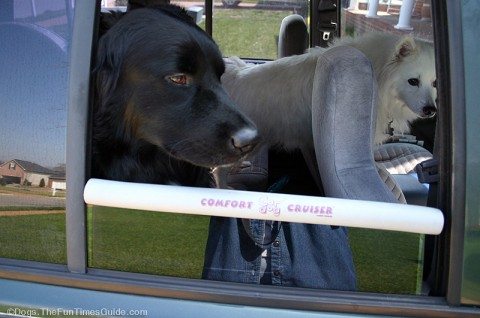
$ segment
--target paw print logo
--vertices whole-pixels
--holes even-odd
[[[279,216],[281,212],[279,206],[278,208],[279,203],[274,201],[273,199],[269,199],[268,197],[262,197],[260,200],[260,207],[259,212],[263,214],[272,214],[275,216]]]

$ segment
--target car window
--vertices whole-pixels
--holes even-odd
[[[273,59],[277,57],[278,36],[280,24],[285,17],[292,14],[299,14],[308,22],[308,1],[300,0],[277,1],[263,0],[226,0],[213,3],[212,28],[212,35],[224,56],[239,56],[244,58],[265,59]],[[201,28],[206,29],[206,16],[207,11],[203,2],[183,0],[178,0],[171,3],[185,8]],[[126,10],[128,1],[103,0],[101,6],[105,9]]]
[[[196,215],[161,213],[89,205],[87,210],[88,228],[88,267],[198,279],[209,275],[215,279],[233,280],[234,272],[241,272],[242,281],[255,282],[255,269],[247,266],[260,266],[257,270],[264,271],[263,261],[240,268],[238,263],[221,260],[212,244],[233,229],[235,236],[254,240],[252,244],[260,246],[269,243],[275,245],[278,240],[288,240],[297,235],[308,235],[298,233],[295,225],[273,223],[269,224],[250,222],[247,226],[238,219],[225,220]],[[354,272],[357,280],[357,290],[361,291],[418,295],[425,292],[424,275],[427,275],[432,250],[425,243],[426,235],[354,228],[336,230],[328,226],[310,235],[330,235],[330,231],[351,247],[354,265],[348,264],[341,270]],[[288,2],[225,2],[214,3],[213,18],[213,36],[225,57],[234,55],[257,59],[275,59],[277,55],[278,34],[281,21],[287,15],[298,13],[308,22],[306,3]],[[365,17],[369,12],[363,3],[351,6],[344,4],[342,11],[341,33],[343,38],[360,36],[374,32],[393,35],[398,40],[408,36],[431,47],[433,42],[432,24],[429,15],[430,9],[427,2],[415,6],[409,21],[399,25],[401,2],[381,3],[374,17]],[[301,152],[297,151],[288,153],[274,148],[268,152],[269,174],[264,191],[269,191],[318,196],[322,195]],[[417,136],[411,137],[402,131],[402,136],[397,135],[397,141],[415,145],[429,153],[433,145],[433,125],[435,119],[433,115],[418,121],[411,132]],[[385,167],[400,182],[415,182],[418,187],[406,201],[411,204],[426,205],[427,184],[421,185],[413,171],[396,171],[391,167]],[[181,1],[180,5],[188,9],[201,27],[205,28],[205,19],[202,15],[203,4]],[[259,258],[254,254],[263,249],[244,250],[246,246],[233,244],[227,248],[240,250],[243,257]],[[256,240],[251,236],[268,225],[273,234],[272,243],[267,236]],[[106,1],[104,8],[126,5],[122,2]],[[220,270],[231,274],[209,273],[205,268],[220,267]],[[278,252],[293,257],[298,256],[290,250],[279,247]],[[271,271],[273,278],[283,275],[280,268],[277,273],[272,269],[266,269]],[[275,232],[282,225],[284,230],[275,240]],[[415,201],[415,191],[420,191],[421,200]],[[407,77],[402,85],[411,86]],[[215,237],[211,234],[212,228],[218,230]],[[348,275],[342,274],[342,279],[349,280]],[[303,287],[319,287],[304,283]],[[434,61],[429,59],[431,65],[434,69]],[[246,272],[253,274],[248,279]],[[272,208],[268,201],[265,206]],[[379,45],[371,41],[372,46]],[[391,45],[392,54],[395,47]],[[335,257],[341,257],[342,252]]]
[[[308,22],[308,1],[300,0],[274,1],[266,0],[226,0],[214,4],[212,33],[222,52],[226,56],[239,56],[245,58],[268,59],[275,59],[277,56],[277,51],[279,28],[282,21],[286,16],[293,14],[299,14]]]
[[[2,75],[0,79],[0,103],[2,111],[0,118],[1,147],[0,158],[0,257],[58,263],[66,263],[65,230],[65,198],[66,190],[65,161],[67,102],[67,90],[69,66],[69,44],[72,25],[73,8],[69,1],[1,1],[0,6],[0,31]]]
[[[87,214],[89,251],[88,267],[180,277],[201,279],[203,270],[209,231],[210,218],[206,216],[173,214],[167,213],[150,213],[139,210],[131,210],[89,205]],[[215,13],[213,19],[213,36],[225,56],[225,50],[231,54],[264,58],[274,58],[276,54],[276,43],[278,36],[278,28],[282,18],[296,9],[289,4],[284,7],[280,4],[273,4],[262,9],[246,10],[225,4],[214,3]],[[186,1],[179,1],[174,3],[187,9],[201,28],[205,28],[204,4]],[[103,8],[114,8],[122,10],[122,2],[106,1]],[[242,29],[249,25],[246,20],[254,20],[259,30],[252,29],[246,30]],[[229,34],[243,37],[236,41],[229,41]],[[264,36],[268,47],[263,46],[262,39],[258,35]],[[232,50],[228,48],[229,43],[235,44]],[[251,9],[256,4],[247,4]],[[132,259],[132,255],[139,256]],[[264,17],[268,18],[265,22]]]

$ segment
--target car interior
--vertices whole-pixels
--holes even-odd
[[[356,55],[353,49],[341,47],[322,60],[323,69],[317,69],[316,72],[342,77],[334,81],[330,79],[315,84],[313,96],[314,104],[312,123],[314,130],[315,150],[316,154],[304,149],[296,153],[284,153],[290,160],[282,158],[282,149],[262,149],[252,160],[252,165],[230,173],[230,185],[236,189],[266,190],[284,177],[288,177],[288,166],[282,168],[280,163],[295,164],[296,169],[295,174],[302,177],[297,180],[289,180],[286,184],[310,185],[310,192],[333,197],[426,205],[428,186],[418,182],[415,167],[422,162],[432,159],[432,154],[426,149],[413,143],[392,143],[376,146],[372,144],[373,125],[376,112],[374,105],[377,92],[373,84],[374,80],[372,72],[355,70],[347,74],[344,68],[335,69],[334,65],[343,59],[343,53],[359,64],[363,62],[368,69],[369,61],[363,60],[360,53]],[[304,53],[307,48],[307,27],[300,15],[290,15],[283,20],[280,27],[278,57]],[[333,82],[336,85],[352,87],[351,96],[341,96],[342,100],[336,100],[328,95],[328,92],[336,92]],[[258,187],[260,172],[264,172],[263,178],[270,180],[263,183],[264,189]],[[369,81],[361,81],[354,75],[370,73]],[[335,137],[334,143],[329,139],[332,132]],[[305,193],[306,188],[294,193]],[[352,105],[359,108],[352,111]],[[362,114],[371,114],[367,118]],[[266,156],[273,159],[266,161]],[[361,135],[357,132],[368,132]]]

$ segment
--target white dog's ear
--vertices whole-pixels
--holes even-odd
[[[397,60],[401,60],[406,57],[416,53],[417,47],[415,41],[412,37],[408,36],[405,36],[400,39],[396,45],[395,50],[395,57]]]

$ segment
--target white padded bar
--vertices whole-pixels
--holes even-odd
[[[95,179],[90,179],[84,189],[84,199],[87,204],[120,208],[164,212],[255,219],[265,219],[288,222],[331,225],[399,231],[426,234],[438,234],[442,231],[444,220],[441,211],[433,208],[401,204],[307,196],[232,190],[132,183]]]

